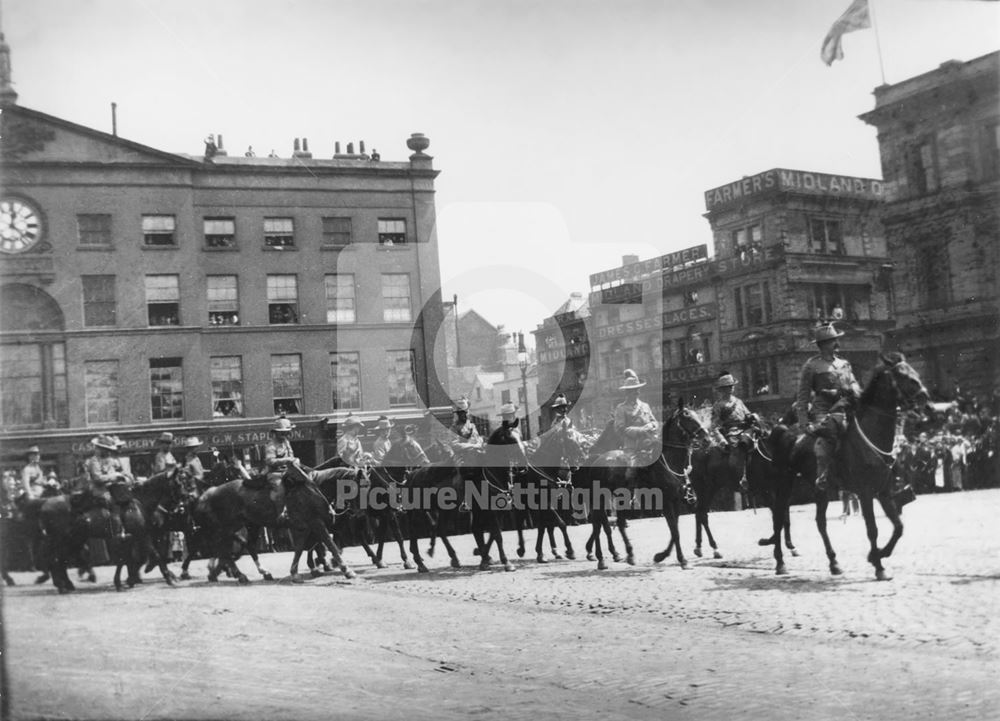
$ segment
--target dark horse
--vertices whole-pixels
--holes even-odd
[[[722,489],[734,494],[748,488],[747,464],[750,454],[755,452],[762,432],[756,417],[752,416],[752,420],[745,427],[734,430],[727,439],[729,447],[715,445],[692,452],[690,480],[697,500],[695,506],[695,546],[693,551],[696,556],[702,557],[702,533],[703,529],[716,560],[722,558],[709,524],[709,511],[714,498]]]
[[[775,459],[779,441],[785,432],[781,425],[769,431],[764,431],[756,437],[747,458],[746,475],[748,490],[752,497],[764,499],[771,513],[773,534],[769,537],[760,539],[757,545],[764,546],[773,545],[776,564],[776,574],[783,575],[787,573],[782,550],[782,530],[784,534],[784,544],[794,557],[799,555],[791,540],[789,511],[793,476],[778,466]]]
[[[899,407],[928,406],[928,394],[918,375],[901,353],[881,354],[871,379],[857,402],[847,413],[847,429],[833,456],[829,474],[833,485],[855,494],[859,497],[870,545],[868,561],[874,566],[877,580],[888,579],[881,560],[890,556],[903,531],[899,510],[894,499],[893,448]],[[814,439],[809,438],[807,443],[797,444],[794,435],[782,426],[776,429],[777,457],[787,473],[812,483],[816,475],[816,463],[813,448]],[[815,493],[817,527],[823,540],[832,574],[842,573],[825,527],[828,498],[826,490]],[[894,528],[888,543],[881,550],[877,544],[878,531],[872,503],[876,497]],[[778,522],[787,515],[787,500],[784,512],[774,514]]]
[[[291,463],[280,481],[260,476],[249,481],[238,479],[208,489],[200,497],[193,513],[201,534],[207,534],[204,541],[217,563],[210,563],[209,581],[215,581],[224,569],[244,585],[249,581],[236,565],[234,547],[239,541],[238,533],[245,526],[247,530],[247,539],[242,545],[254,556],[260,529],[278,525],[284,509],[287,513],[288,525],[291,532],[295,551],[290,571],[291,581],[299,582],[298,565],[302,551],[314,543],[321,542],[330,552],[333,562],[347,578],[353,578],[355,574],[342,560],[340,550],[330,535],[333,519],[329,502],[317,485],[323,482],[325,475],[337,469],[308,472]],[[270,575],[262,572],[266,579]]]
[[[567,422],[560,422],[541,436],[538,448],[528,452],[528,472],[515,475],[514,482],[528,499],[538,496],[538,501],[525,509],[515,504],[515,520],[518,537],[518,556],[524,556],[523,521],[534,515],[537,532],[535,550],[537,563],[547,563],[543,550],[544,536],[548,534],[553,557],[560,558],[556,548],[554,533],[556,527],[561,531],[565,545],[567,559],[574,560],[575,553],[564,522],[552,502],[556,493],[567,490],[572,482],[571,473],[583,464],[587,456],[585,438]],[[566,475],[566,480],[560,477],[561,473]]]
[[[630,460],[627,453],[620,451],[609,451],[594,459],[588,466],[587,479],[592,495],[592,537],[599,571],[607,568],[601,547],[600,532],[607,519],[608,502],[614,500],[621,507],[618,513],[618,525],[626,545],[626,562],[634,564],[634,552],[626,532],[627,524],[622,513],[622,493],[636,499],[640,490],[644,501],[648,499],[659,506],[670,531],[670,542],[665,550],[654,555],[654,561],[658,563],[665,559],[675,546],[679,564],[683,567],[687,566],[679,541],[678,520],[684,497],[684,487],[689,474],[691,446],[695,439],[706,437],[707,433],[696,415],[679,399],[677,407],[662,426],[662,440],[653,442],[638,452],[635,461]]]

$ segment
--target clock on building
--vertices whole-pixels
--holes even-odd
[[[28,250],[38,243],[42,234],[42,223],[39,211],[25,200],[13,198],[5,198],[0,201],[0,252],[7,253],[20,253]]]

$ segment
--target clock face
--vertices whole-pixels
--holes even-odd
[[[28,250],[39,241],[42,231],[42,224],[39,212],[24,200],[7,198],[0,201],[0,252],[7,253],[19,253]]]

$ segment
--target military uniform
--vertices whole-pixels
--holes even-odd
[[[152,465],[152,473],[155,474],[166,470],[170,467],[176,466],[177,462],[170,450],[159,450],[155,456]]]
[[[711,420],[713,428],[723,442],[727,442],[731,433],[735,431],[744,429],[753,414],[740,399],[734,396],[727,398],[719,399],[712,406]]]
[[[197,455],[192,454],[192,458],[186,460],[182,470],[187,481],[188,491],[199,494],[205,490],[206,486],[204,479],[205,472],[202,463]]]
[[[451,432],[457,437],[451,441],[452,448],[457,454],[469,449],[482,448],[483,442],[474,423],[467,418],[463,424],[457,420],[450,427]]]
[[[801,370],[795,408],[799,426],[803,432],[807,432],[810,421],[816,424],[810,433],[816,437],[814,448],[817,464],[817,487],[824,488],[827,471],[837,440],[846,429],[846,417],[841,400],[860,397],[861,389],[854,376],[849,360],[835,356],[832,360],[827,360],[820,354],[809,359]],[[811,412],[809,406],[812,401]]]
[[[111,499],[109,487],[111,483],[122,480],[124,472],[119,460],[110,456],[104,457],[93,455],[87,459],[84,468],[89,490],[92,495],[109,503]]]
[[[267,470],[268,481],[280,480],[284,473],[286,466],[294,460],[295,456],[289,438],[285,437],[276,438],[272,437],[265,446],[265,462]]]
[[[37,498],[42,496],[44,475],[40,464],[36,463],[27,463],[22,470],[22,490],[31,498]]]
[[[632,402],[624,401],[617,406],[614,412],[614,421],[615,429],[623,436],[623,449],[633,451],[639,449],[645,439],[649,439],[658,429],[659,425],[649,405],[636,397]]]
[[[393,445],[387,435],[379,435],[373,443],[372,456],[373,462],[379,465],[384,464],[386,456],[389,452]]]
[[[360,437],[343,435],[338,439],[337,448],[337,454],[346,465],[354,467],[359,467],[364,465],[364,454]]]
[[[402,447],[402,453],[406,467],[412,467],[428,465],[430,462],[419,443],[413,437],[408,435],[403,442]]]

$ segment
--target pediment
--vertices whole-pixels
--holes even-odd
[[[33,110],[16,106],[3,109],[0,149],[4,162],[53,162],[119,164],[153,164],[176,163],[180,165],[197,165],[191,160]]]

